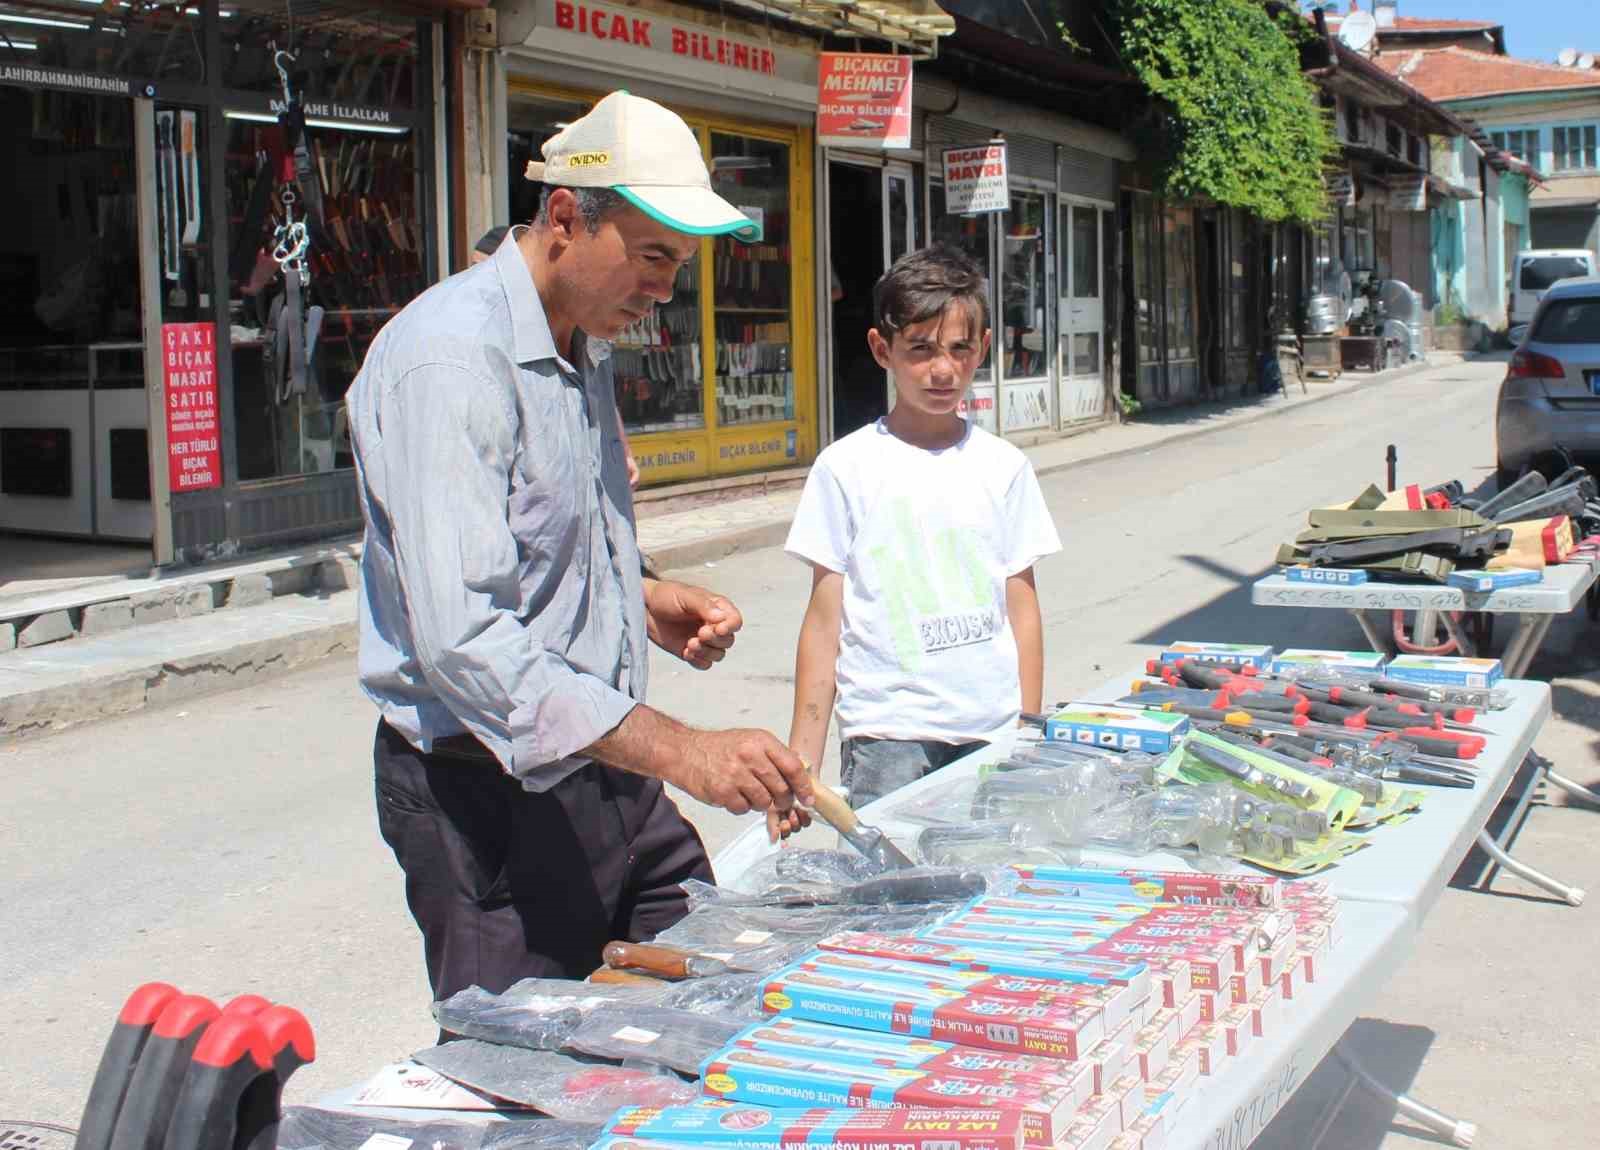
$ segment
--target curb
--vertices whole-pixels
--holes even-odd
[[[81,724],[122,715],[153,706],[184,702],[205,695],[271,680],[335,655],[355,653],[358,643],[358,628],[353,611],[351,619],[338,621],[306,621],[280,634],[238,642],[221,649],[79,676],[64,675],[45,685],[0,697],[0,747]]]
[[[1358,393],[1372,387],[1396,382],[1443,365],[1423,362],[1404,366],[1354,383],[1340,390],[1312,395],[1292,404],[1287,403],[1262,408],[1217,426],[1201,427],[1179,432],[1152,443],[1118,449],[1097,455],[1036,468],[1036,475],[1046,475],[1142,453],[1286,414],[1294,411]]]
[[[1155,442],[1122,448],[1091,456],[1036,467],[1036,474],[1042,476],[1155,450],[1171,444],[1202,437],[1357,393],[1372,387],[1396,382],[1442,365],[1423,362],[1404,366],[1357,382],[1337,391],[1311,395],[1295,403],[1267,407],[1217,426],[1201,427],[1179,432]],[[653,569],[663,572],[690,568],[737,554],[780,545],[787,536],[789,519],[757,524],[678,544],[670,544],[650,551],[646,557]]]
[[[788,533],[789,518],[772,520],[679,543],[670,544],[648,551],[644,556],[652,569],[662,572],[689,568],[720,560],[741,552],[758,550],[781,545]]]

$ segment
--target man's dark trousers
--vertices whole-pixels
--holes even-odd
[[[686,897],[679,884],[691,878],[712,881],[711,869],[698,834],[665,795],[661,782],[598,764],[585,766],[545,793],[526,792],[479,743],[462,738],[425,755],[380,720],[373,750],[379,827],[405,873],[407,903],[424,936],[428,973],[436,1002],[474,984],[497,994],[525,976],[583,978],[599,965],[602,946],[611,939],[648,940],[686,914]]]

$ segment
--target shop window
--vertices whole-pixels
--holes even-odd
[[[1171,361],[1195,359],[1195,300],[1194,211],[1192,207],[1167,204],[1164,214],[1166,328],[1168,356]]]
[[[990,260],[989,219],[988,214],[952,214],[947,211],[943,185],[934,183],[930,188],[930,231],[933,243],[949,245],[965,253],[977,263],[992,285],[994,269]],[[992,383],[992,346],[991,354],[986,356],[975,375],[975,383]]]
[[[1099,303],[1101,287],[1099,211],[1090,205],[1062,204],[1059,236],[1059,275],[1063,299],[1060,337],[1062,370],[1069,377],[1091,376],[1099,373],[1102,313]]]
[[[1133,237],[1133,301],[1138,359],[1141,384],[1140,393],[1153,388],[1158,379],[1161,360],[1161,324],[1160,253],[1155,224],[1154,198],[1145,193],[1130,193],[1128,197]]]
[[[764,227],[762,242],[750,245],[726,236],[715,239],[711,272],[714,277],[715,370],[718,424],[731,425],[793,420],[795,416],[791,290],[792,233],[789,211],[789,149],[786,144],[713,131],[711,167],[714,190]]]
[[[0,237],[0,287],[11,304],[0,311],[0,346],[7,350],[0,373],[30,374],[16,354],[35,348],[87,347],[99,343],[142,339],[133,117],[133,103],[125,99],[0,87],[0,133],[10,171],[0,190],[7,225]],[[54,368],[39,371],[40,379],[56,375]],[[86,361],[74,372],[87,373]],[[0,378],[0,389],[13,385]]]
[[[278,125],[229,116],[225,173],[229,214],[229,284],[238,479],[249,481],[332,471],[354,466],[344,397],[379,329],[424,288],[427,229],[420,202],[417,145],[407,130],[374,131],[307,128],[310,174],[297,178],[285,130]],[[306,274],[295,300],[290,271],[274,260],[280,232],[291,219],[307,225]],[[290,335],[297,322],[308,353],[302,370],[295,370]]]
[[[1245,213],[1233,209],[1228,214],[1226,261],[1228,332],[1228,346],[1237,352],[1249,348],[1252,333],[1250,321],[1251,282],[1250,271],[1256,257],[1253,230]]]
[[[1046,246],[1046,200],[1042,194],[1019,192],[1011,194],[1011,209],[1002,215],[1004,264],[1001,288],[1003,320],[1003,336],[1007,378],[1014,379],[1047,375],[1047,307],[1050,302],[1047,280],[1048,264]]]
[[[1553,129],[1553,166],[1556,171],[1594,170],[1597,166],[1597,128],[1595,124],[1577,126],[1558,126]]]
[[[9,0],[0,19],[0,55],[11,65],[173,83],[202,83],[205,78],[202,26],[200,5],[111,3]],[[229,3],[224,29],[231,28],[234,4]]]
[[[289,68],[295,93],[310,106],[308,115],[333,115],[334,107],[409,111],[418,107],[416,76],[417,22],[397,5],[367,4],[360,9],[359,20],[336,4],[284,2],[280,0],[224,0],[222,80],[227,89],[280,95],[282,85],[274,55],[281,49],[295,56]]]

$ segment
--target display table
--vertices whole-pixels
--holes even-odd
[[[1566,563],[1547,568],[1543,583],[1473,594],[1454,587],[1420,583],[1394,583],[1374,581],[1346,586],[1293,582],[1281,573],[1267,576],[1252,584],[1253,605],[1347,610],[1356,618],[1373,650],[1392,656],[1394,647],[1388,618],[1375,619],[1368,613],[1402,611],[1440,614],[1449,633],[1466,657],[1478,654],[1474,644],[1450,613],[1464,612],[1514,616],[1517,628],[1501,657],[1508,678],[1523,678],[1555,617],[1572,611],[1596,582],[1597,568],[1587,563]]]
[[[1280,1032],[1254,1044],[1250,1057],[1231,1061],[1222,1075],[1204,1081],[1167,1147],[1246,1147],[1262,1130],[1378,992],[1387,977],[1406,958],[1425,919],[1475,841],[1505,867],[1577,905],[1584,893],[1512,860],[1503,850],[1539,780],[1535,770],[1501,839],[1491,839],[1485,827],[1551,712],[1550,687],[1542,682],[1508,681],[1503,684],[1513,703],[1506,711],[1480,713],[1475,724],[1492,732],[1487,746],[1475,761],[1479,780],[1473,789],[1426,788],[1422,809],[1405,823],[1371,829],[1371,844],[1317,877],[1345,902],[1340,941],[1328,970],[1286,1014]],[[1008,753],[1010,740],[1004,739],[864,808],[861,815],[911,853],[919,826],[896,818],[895,812],[961,773],[972,773]],[[1347,1055],[1339,1054],[1352,1076],[1390,1097],[1402,1112],[1448,1137],[1470,1140],[1471,1124],[1456,1122],[1406,1097],[1389,1093]],[[773,850],[762,826],[753,826],[719,854],[712,865],[722,882],[729,883]],[[1196,870],[1191,857],[1163,851],[1137,858],[1093,850],[1082,852],[1085,863],[1119,869]],[[1110,702],[1126,694],[1135,675],[1116,678],[1082,697],[1089,701]]]
[[[1475,839],[1485,842],[1483,827],[1509,785],[1551,709],[1548,685],[1514,680],[1504,685],[1513,702],[1507,710],[1480,715],[1478,724],[1491,731],[1488,745],[1475,762],[1480,776],[1474,789],[1427,788],[1423,808],[1407,822],[1372,829],[1372,845],[1318,876],[1341,898],[1340,941],[1318,968],[1317,981],[1303,986],[1271,1032],[1253,1042],[1245,1057],[1230,1060],[1219,1075],[1203,1079],[1165,1144],[1175,1150],[1216,1150],[1247,1146],[1261,1133],[1320,1062],[1332,1052],[1356,1080],[1389,1097],[1404,1115],[1463,1145],[1469,1145],[1475,1129],[1383,1088],[1338,1046],[1340,1038],[1409,955],[1426,918]],[[863,820],[882,829],[910,853],[919,827],[896,817],[896,812],[930,792],[1007,754],[1016,735],[1010,735],[863,809]],[[712,865],[722,883],[736,886],[741,875],[779,848],[767,842],[763,820],[752,819],[749,828],[720,852]],[[531,1118],[529,1112],[379,1111],[350,1104],[358,1089],[349,1087],[321,1099],[322,1107],[414,1119]],[[1090,851],[1084,861],[1117,869],[1194,870],[1191,857],[1161,852],[1140,858]],[[1110,681],[1085,698],[1107,702],[1126,693],[1133,675]],[[1569,901],[1581,901],[1582,891],[1572,891]]]

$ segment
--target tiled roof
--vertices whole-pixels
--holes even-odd
[[[1505,94],[1590,88],[1600,97],[1600,70],[1570,68],[1453,47],[1432,49],[1395,49],[1379,54],[1374,61],[1383,69],[1404,80],[1433,100],[1447,101]]]
[[[1499,22],[1489,21],[1400,17],[1396,18],[1392,27],[1380,27],[1379,34],[1415,32],[1488,31],[1502,26]],[[1329,13],[1327,17],[1328,27],[1336,27],[1343,21],[1343,16]]]

